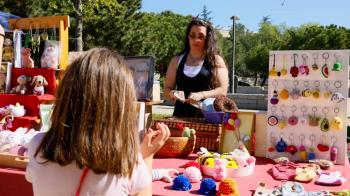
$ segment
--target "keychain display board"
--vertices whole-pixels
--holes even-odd
[[[311,159],[323,159],[330,160],[337,164],[345,164],[346,156],[347,116],[348,78],[349,74],[348,71],[350,50],[299,50],[295,51],[270,51],[269,65],[268,96],[267,127],[267,150],[266,155],[268,158],[287,157],[293,161],[307,161]]]

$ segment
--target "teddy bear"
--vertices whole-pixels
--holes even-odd
[[[27,68],[34,68],[34,62],[32,58],[31,57],[31,49],[29,48],[22,48],[21,53],[22,67]]]
[[[48,83],[45,78],[41,75],[36,75],[38,76],[34,76],[32,81],[31,84],[31,85],[35,84],[35,86],[33,90],[33,94],[36,95],[43,95],[44,93],[44,86],[47,86],[48,84]]]
[[[24,95],[27,91],[27,84],[30,82],[31,78],[30,76],[24,75],[20,75],[17,79],[18,85],[12,88],[10,92],[13,93]]]
[[[50,68],[57,69],[58,67],[58,52],[57,48],[56,48],[52,46],[48,46],[44,51],[41,58],[41,67],[44,68]]]
[[[2,58],[4,62],[7,61],[11,62],[13,59],[13,50],[12,43],[11,39],[7,38],[4,41],[3,54],[3,58]]]

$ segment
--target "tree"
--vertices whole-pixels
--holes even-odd
[[[211,15],[212,13],[213,12],[208,10],[206,4],[205,6],[204,4],[203,9],[200,15],[203,20],[210,22],[212,21],[212,17],[210,17],[210,13]]]

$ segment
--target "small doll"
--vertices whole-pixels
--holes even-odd
[[[30,82],[31,78],[30,76],[22,75],[17,78],[18,85],[16,87],[12,88],[11,93],[20,94],[22,95],[26,94],[27,90],[27,84]]]
[[[22,67],[27,68],[34,68],[34,62],[32,58],[31,57],[31,49],[29,48],[22,48],[21,55],[22,63]]]
[[[44,86],[47,86],[48,84],[48,83],[45,78],[41,75],[36,75],[38,76],[34,76],[32,81],[31,85],[35,84],[35,86],[33,90],[33,94],[36,95],[43,95],[44,93]]]

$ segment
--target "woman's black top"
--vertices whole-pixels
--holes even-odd
[[[188,53],[185,53],[178,66],[176,76],[176,90],[183,91],[186,99],[191,92],[197,92],[210,90],[210,86],[212,74],[211,71],[211,66],[206,57],[203,63],[203,65],[199,73],[194,77],[189,77],[184,74],[184,67],[187,57]],[[180,117],[203,117],[201,110],[187,103],[183,103],[179,101],[176,101],[173,115]]]

